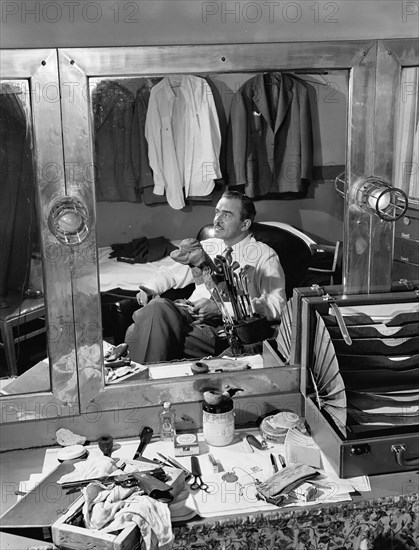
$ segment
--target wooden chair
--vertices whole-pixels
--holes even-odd
[[[319,284],[336,285],[341,284],[342,274],[342,241],[338,241],[333,245],[317,244],[313,244],[310,246],[312,251],[312,263],[308,269],[309,274],[317,274],[319,279]]]
[[[1,337],[0,348],[4,349],[7,368],[10,376],[17,376],[17,365],[15,349],[15,344],[46,332],[44,298],[26,298],[22,299],[19,294],[7,296],[8,307],[0,308],[0,325]],[[40,323],[30,323],[38,319]],[[37,326],[30,326],[33,324]]]

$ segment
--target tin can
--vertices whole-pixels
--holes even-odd
[[[203,404],[203,433],[205,441],[210,445],[215,446],[225,446],[230,444],[234,440],[235,424],[233,406],[233,402],[231,399],[227,399],[218,405],[211,405],[205,402]]]

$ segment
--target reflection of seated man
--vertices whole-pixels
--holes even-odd
[[[172,268],[160,271],[154,279],[141,285],[149,295],[156,296],[144,307],[133,313],[134,323],[127,330],[125,341],[129,346],[131,359],[138,362],[157,362],[185,358],[196,358],[219,354],[229,346],[225,337],[218,335],[223,328],[223,322],[217,305],[204,284],[197,284],[195,289],[189,300],[192,305],[188,307],[157,296],[171,288],[182,288],[194,281],[192,270],[189,265],[177,264]],[[255,313],[265,315],[269,321],[279,320],[281,310],[285,303],[285,279],[283,270],[276,252],[265,244],[255,240],[249,231],[256,213],[254,205],[250,198],[235,191],[226,191],[217,204],[214,219],[214,237],[201,242],[202,246],[211,259],[226,252],[226,247],[232,247],[232,261],[237,261],[241,268],[248,264],[249,294]],[[137,295],[139,301],[144,292]]]

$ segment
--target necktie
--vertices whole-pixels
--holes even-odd
[[[226,247],[226,248],[223,254],[227,261],[227,264],[230,265],[231,265],[232,261],[232,247]]]

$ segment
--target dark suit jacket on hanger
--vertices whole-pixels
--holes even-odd
[[[275,73],[262,73],[247,81],[236,93],[232,102],[229,120],[227,140],[227,165],[229,186],[245,185],[244,191],[251,197],[263,196],[270,192],[283,193],[304,193],[312,171],[312,136],[310,106],[307,88],[302,82],[287,74]]]

